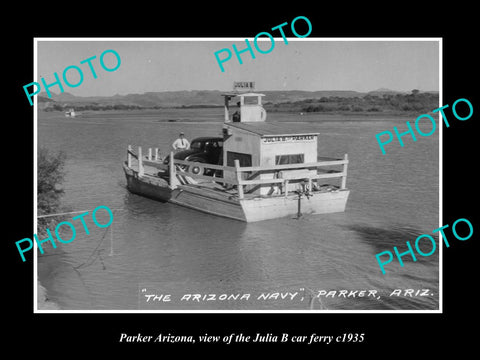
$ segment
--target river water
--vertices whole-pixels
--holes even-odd
[[[67,155],[63,203],[64,211],[91,210],[103,204],[114,211],[113,225],[105,229],[98,228],[86,217],[90,235],[85,234],[79,221],[76,240],[57,249],[45,247],[45,256],[38,256],[38,272],[40,281],[47,290],[49,299],[65,310],[292,310],[433,310],[439,308],[439,251],[428,257],[417,256],[416,263],[407,254],[402,268],[396,260],[386,266],[386,275],[381,272],[374,254],[398,247],[401,252],[407,250],[405,241],[413,243],[419,234],[429,234],[439,226],[439,132],[429,137],[418,137],[417,141],[404,137],[405,147],[393,143],[387,146],[387,155],[382,156],[374,135],[393,128],[406,129],[405,121],[414,121],[415,117],[348,116],[343,119],[336,116],[269,113],[268,120],[290,121],[302,129],[319,131],[319,156],[343,157],[346,152],[349,156],[347,186],[351,191],[345,213],[285,218],[249,224],[205,214],[171,204],[165,204],[128,193],[122,167],[128,144],[145,148],[158,146],[164,155],[181,130],[190,139],[199,136],[220,134],[223,109],[212,109],[181,109],[121,112],[86,112],[75,118],[66,118],[59,112],[38,112],[38,145],[55,152],[62,151]],[[423,252],[428,252],[432,246],[427,244]]]

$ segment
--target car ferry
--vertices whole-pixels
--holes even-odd
[[[251,91],[240,91],[234,88],[234,91],[222,94],[225,100],[225,115],[221,137],[205,137],[192,140],[191,149],[170,154],[164,158],[159,158],[157,149],[149,148],[146,154],[139,146],[136,152],[130,144],[127,150],[127,159],[123,165],[129,192],[164,202],[169,202],[211,214],[247,222],[252,222],[290,216],[299,217],[306,214],[321,214],[345,211],[349,191],[346,186],[348,154],[341,158],[317,157],[318,133],[299,130],[297,126],[266,121],[267,114],[262,105],[263,94]],[[231,116],[229,103],[233,99],[238,100],[239,109]]]

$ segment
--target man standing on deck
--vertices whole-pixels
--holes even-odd
[[[174,141],[172,145],[173,149],[176,150],[187,150],[190,148],[190,144],[188,140],[185,137],[183,132],[182,131],[179,135],[179,138]]]

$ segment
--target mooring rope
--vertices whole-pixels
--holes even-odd
[[[78,269],[89,266],[93,264],[97,258],[100,258],[103,268],[104,271],[106,268],[100,253],[103,249],[98,250],[100,246],[103,242],[109,229],[107,228],[98,244],[87,259],[86,261],[79,265],[73,268]],[[111,247],[109,256],[113,256],[113,221],[110,228],[111,236],[110,242],[111,241],[110,245]],[[89,261],[91,257],[96,253],[97,254],[93,259],[90,263]],[[114,214],[116,210],[124,210],[122,209],[112,209],[112,215]]]
[[[59,216],[73,214],[82,213],[90,211],[93,211],[91,210],[84,210],[82,211],[78,211],[61,213],[53,214],[41,215],[37,215],[37,218],[42,218],[55,216]],[[123,208],[119,208],[117,209],[109,209],[113,211],[122,210],[126,210]]]

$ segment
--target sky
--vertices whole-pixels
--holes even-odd
[[[152,40],[131,38],[122,40],[89,38],[75,41],[71,39],[37,39],[37,79],[31,80],[39,82],[42,76],[48,84],[55,82],[54,72],[62,79],[63,70],[70,65],[79,66],[83,73],[83,81],[78,87],[69,87],[62,81],[64,91],[79,96],[106,96],[163,91],[192,90],[231,90],[234,81],[254,81],[256,91],[279,90],[352,90],[364,92],[384,88],[400,91],[409,91],[416,89],[423,91],[439,91],[439,42],[435,39],[419,40],[414,38],[397,41],[390,39],[354,41],[313,38],[288,38],[288,44],[281,38],[275,38],[274,48],[268,53],[263,54],[257,51],[253,43],[253,38],[248,38],[256,58],[252,58],[248,51],[240,54],[243,64],[239,63],[232,48],[234,43],[240,51],[246,47],[245,38],[188,39],[160,39]],[[106,50],[116,50],[122,62],[117,70],[110,72],[104,71],[100,64],[100,55]],[[226,48],[232,52],[231,60],[222,63],[225,71],[221,70],[213,53]],[[67,80],[74,85],[80,80],[77,70],[71,68],[67,73]],[[261,50],[266,51],[273,45],[268,37],[260,37],[258,43]],[[104,58],[106,66],[112,68],[116,65],[115,55],[107,53]],[[98,77],[94,79],[87,63],[79,63],[93,56],[97,56],[91,62]],[[51,86],[50,91],[60,93],[58,86]],[[223,51],[219,56],[223,58],[228,54]]]

